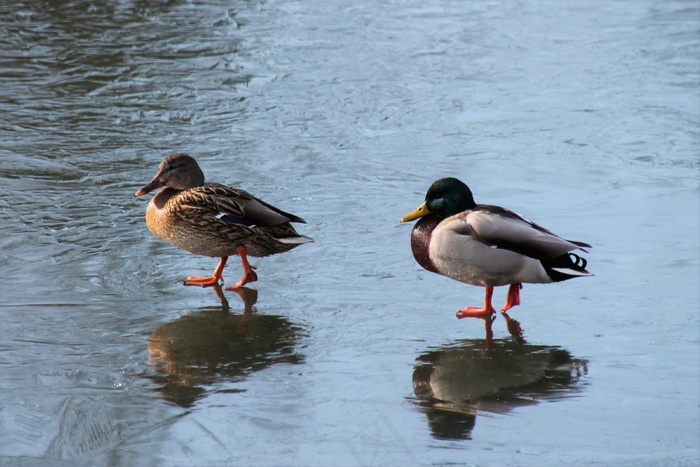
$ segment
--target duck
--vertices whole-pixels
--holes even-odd
[[[153,179],[134,194],[138,197],[162,187],[151,199],[146,210],[146,223],[150,231],[157,237],[181,249],[197,255],[219,258],[219,263],[210,277],[189,276],[182,284],[206,287],[223,281],[223,271],[229,256],[239,255],[244,270],[241,280],[226,289],[237,289],[258,279],[255,269],[248,261],[248,256],[263,257],[288,251],[302,244],[313,242],[313,238],[297,233],[291,223],[306,223],[302,218],[284,211],[255,197],[246,191],[217,183],[205,182],[204,174],[194,158],[184,153],[176,153],[167,157],[161,162]]]
[[[423,203],[415,210],[401,218],[401,223],[418,219],[411,232],[411,249],[415,259],[424,269],[470,285],[485,287],[484,307],[467,307],[457,311],[457,318],[473,317],[488,318],[495,314],[492,302],[494,287],[509,285],[505,304],[501,310],[504,314],[508,310],[520,304],[520,292],[523,283],[551,283],[592,275],[586,268],[587,260],[573,251],[580,250],[587,253],[591,245],[580,241],[567,240],[514,212],[501,206],[477,204],[469,187],[457,178],[449,177],[437,180],[429,187]]]

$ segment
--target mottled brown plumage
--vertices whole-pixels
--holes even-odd
[[[244,268],[244,277],[233,289],[258,278],[248,263],[246,255],[260,257],[288,251],[299,245],[313,240],[296,232],[290,222],[305,223],[303,219],[283,211],[241,190],[215,183],[205,183],[203,174],[196,161],[186,154],[173,154],[162,161],[153,180],[134,195],[140,196],[160,187],[165,187],[153,197],[146,210],[146,223],[153,234],[177,247],[195,254],[222,258],[212,277],[188,277],[185,285],[210,285],[219,281],[228,256],[240,254]]]

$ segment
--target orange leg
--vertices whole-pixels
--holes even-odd
[[[223,280],[222,275],[223,270],[226,264],[228,257],[221,257],[219,263],[211,277],[199,277],[191,276],[186,279],[183,283],[183,285],[198,285],[203,287],[215,284]]]
[[[486,288],[484,306],[483,308],[466,307],[462,310],[458,310],[456,315],[460,319],[467,317],[478,317],[480,318],[489,317],[496,312],[495,311],[491,304],[493,292],[493,286],[487,286]]]
[[[250,265],[247,259],[245,247],[239,246],[237,249],[238,254],[241,258],[242,263],[244,270],[244,274],[240,281],[234,285],[224,288],[227,290],[231,290],[236,289],[248,283],[252,282],[257,281],[257,275],[254,271],[255,267]]]
[[[515,306],[519,305],[520,301],[519,292],[522,287],[522,283],[515,283],[510,285],[507,294],[507,299],[505,304],[501,311],[505,312]]]

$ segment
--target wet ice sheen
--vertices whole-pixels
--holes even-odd
[[[296,2],[22,2],[0,7],[0,138],[0,257],[0,465],[71,465],[359,465],[470,464],[556,465],[583,462],[640,465],[691,464],[698,459],[698,226],[698,10],[691,2],[592,2],[336,2],[305,0]],[[484,291],[423,271],[411,258],[408,226],[397,225],[401,215],[418,205],[432,180],[455,175],[470,185],[478,201],[506,206],[563,235],[593,244],[588,266],[596,277],[552,285],[528,285],[523,303],[510,312],[523,326],[525,343],[517,344],[498,317],[492,349],[486,349],[482,323],[455,319],[454,311],[480,298]],[[261,273],[255,304],[229,292],[180,286],[187,273],[208,272],[209,262],[153,239],[144,224],[145,201],[132,196],[166,154],[183,151],[195,156],[209,179],[244,189],[309,221],[303,232],[317,240],[311,247],[254,262]],[[505,374],[503,385],[492,374]]]

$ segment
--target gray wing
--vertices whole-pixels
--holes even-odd
[[[509,210],[497,206],[479,205],[473,209],[451,217],[451,228],[461,234],[468,235],[481,242],[493,248],[500,248],[510,250],[539,260],[554,258],[582,247],[591,247],[587,243],[565,240],[552,232]]]

